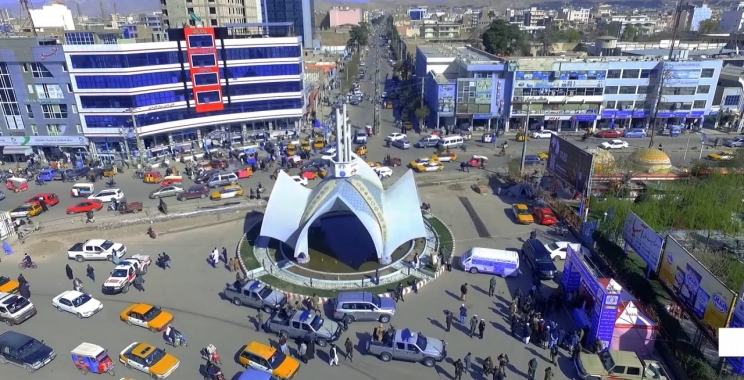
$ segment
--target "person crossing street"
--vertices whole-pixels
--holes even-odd
[[[344,343],[345,353],[345,360],[347,360],[347,359],[351,362],[353,362],[353,345],[350,339],[347,337]]]
[[[488,295],[489,297],[493,297],[495,295],[495,291],[497,282],[495,277],[491,277],[490,281],[489,282],[489,286]]]
[[[536,373],[538,365],[537,359],[533,357],[528,363],[528,374],[527,378],[530,380],[535,380]]]

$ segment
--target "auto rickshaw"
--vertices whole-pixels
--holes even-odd
[[[163,187],[174,184],[181,184],[183,180],[182,176],[173,175],[169,175],[169,176],[164,177],[162,182],[161,183],[161,187]]]
[[[251,177],[253,173],[252,168],[249,166],[236,171],[235,172],[239,179],[249,178]]]
[[[521,142],[523,142],[526,137],[527,142],[528,141],[530,141],[530,137],[528,134],[524,134],[526,133],[519,131],[516,135],[516,141]]]
[[[95,191],[93,183],[77,183],[73,185],[73,186],[70,192],[70,197],[83,197],[87,198],[89,196],[93,195]]]
[[[73,362],[79,371],[84,375],[90,372],[91,373],[100,374],[107,373],[112,376],[114,375],[114,362],[109,356],[106,349],[97,345],[89,343],[82,343],[71,351],[71,357]]]
[[[116,167],[111,165],[106,165],[108,166],[104,167],[103,176],[106,177],[112,177],[117,174],[117,169]]]
[[[312,149],[311,146],[309,139],[307,140],[303,140],[301,144],[301,150],[307,152],[308,152]]]
[[[247,165],[253,165],[257,163],[257,154],[255,149],[253,148],[249,148],[244,151],[245,156],[244,160]]]
[[[313,146],[314,148],[319,150],[324,148],[324,142],[322,138],[319,137],[314,139]]]
[[[308,180],[314,180],[319,178],[319,174],[312,168],[307,168],[309,169],[305,169],[301,172],[300,176]]]
[[[159,183],[163,180],[161,173],[158,171],[150,171],[145,173],[143,180],[144,183]]]
[[[361,157],[366,156],[367,152],[367,149],[366,145],[356,146],[355,153],[356,155]]]
[[[16,193],[21,192],[28,190],[28,182],[26,179],[17,177],[10,177],[6,182],[6,188]]]
[[[289,144],[288,144],[286,148],[286,152],[288,156],[294,156],[296,153],[297,146],[295,144],[291,143]]]
[[[288,174],[288,172],[286,169],[278,168],[280,169],[276,169],[273,174],[270,175],[270,179],[275,180],[277,179],[280,172],[284,172]]]

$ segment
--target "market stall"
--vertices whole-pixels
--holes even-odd
[[[635,300],[623,300],[618,307],[617,318],[614,328],[614,332],[610,346],[610,349],[617,350],[631,351],[639,353],[652,353],[654,348],[655,341],[658,331],[658,327],[655,323]]]

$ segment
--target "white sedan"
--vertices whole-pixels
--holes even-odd
[[[387,141],[394,141],[401,140],[406,138],[406,135],[402,133],[391,133],[384,139]]]
[[[66,291],[53,298],[52,302],[54,307],[61,312],[68,312],[77,315],[80,319],[90,317],[100,311],[103,307],[102,303],[89,295],[78,291],[70,290],[72,291]]]
[[[531,138],[539,139],[546,138],[551,138],[551,136],[556,135],[558,134],[554,131],[548,130],[544,130],[540,131],[536,131],[531,134]]]
[[[550,252],[550,256],[552,260],[560,259],[561,260],[566,260],[567,254],[567,250],[569,246],[576,251],[580,251],[583,255],[587,257],[591,257],[591,252],[585,247],[578,243],[573,243],[566,241],[557,241],[549,244],[545,244],[545,248]]]
[[[300,176],[291,176],[290,178],[296,182],[304,186],[307,186],[308,184],[308,179]]]
[[[621,149],[628,148],[629,144],[625,141],[621,140],[612,140],[607,142],[603,142],[600,146],[601,148],[606,149]]]
[[[378,176],[382,179],[390,177],[393,175],[393,170],[386,166],[382,166],[384,167],[374,168],[374,170]]]
[[[115,189],[108,189],[102,190],[95,194],[88,197],[87,199],[92,200],[97,200],[103,203],[111,202],[114,200],[120,200],[124,198],[123,191],[117,188]]]

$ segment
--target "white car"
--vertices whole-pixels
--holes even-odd
[[[77,315],[80,319],[90,317],[100,311],[103,307],[102,303],[89,295],[78,291],[70,290],[71,291],[66,291],[53,298],[52,302],[54,307],[61,312],[68,312]]]
[[[382,98],[386,98],[388,97],[388,93],[386,92],[382,92],[381,97]]]
[[[558,136],[556,132],[551,130],[544,130],[540,131],[536,131],[531,134],[531,138],[539,139],[546,138],[552,138],[550,137],[554,135]]]
[[[374,168],[374,170],[379,177],[382,178],[387,178],[392,176],[393,175],[393,171],[390,167],[385,166],[378,168]]]
[[[332,153],[334,154],[322,154],[320,159],[327,160],[331,161],[336,159],[336,153]]]
[[[589,257],[592,255],[588,248],[584,247],[579,243],[573,243],[566,241],[559,241],[551,243],[545,244],[545,248],[550,252],[550,256],[552,260],[560,259],[561,260],[566,260],[567,254],[567,249],[570,245],[570,247],[575,250],[579,250],[584,256]]]
[[[300,176],[291,176],[290,178],[296,182],[304,186],[307,186],[308,184],[308,179]]]
[[[123,191],[117,188],[113,189],[106,189],[102,190],[95,194],[88,197],[87,199],[92,200],[97,200],[103,203],[111,202],[114,200],[118,201],[124,198]]]
[[[625,141],[621,140],[612,140],[607,142],[603,142],[600,146],[601,148],[606,149],[621,149],[628,148],[629,144]]]
[[[402,133],[391,133],[384,139],[387,141],[394,141],[401,140],[406,138],[406,135]]]

